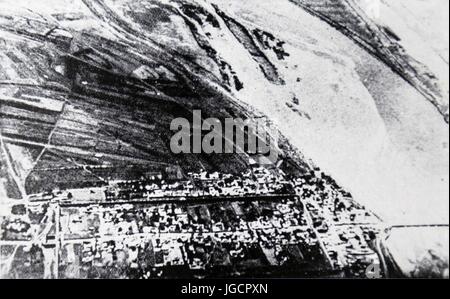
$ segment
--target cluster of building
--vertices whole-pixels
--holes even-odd
[[[260,167],[238,176],[234,176],[227,174],[202,172],[198,173],[189,173],[189,180],[172,184],[153,185],[143,189],[151,189],[150,193],[146,193],[147,197],[158,196],[164,196],[161,189],[169,196],[186,196],[224,197],[231,196],[240,197],[263,196],[278,194],[292,194],[299,197],[303,207],[307,210],[311,228],[322,242],[322,246],[334,268],[344,268],[359,265],[359,268],[364,269],[371,265],[379,265],[379,259],[373,247],[372,241],[376,237],[379,220],[376,216],[354,201],[350,195],[339,187],[333,179],[320,172],[316,171],[294,178],[289,179],[279,170],[271,170]],[[269,229],[274,226],[279,229],[306,225],[305,216],[299,225],[297,217],[291,217],[287,220],[272,219],[270,224],[263,219],[246,224],[252,229]],[[261,235],[261,240],[270,235],[267,230]],[[209,231],[204,226],[201,231]],[[220,227],[220,223],[215,225]]]
[[[323,254],[317,246],[318,241],[312,229],[308,226],[302,203],[296,198],[287,198],[279,202],[264,201],[260,202],[237,202],[206,205],[190,205],[160,204],[151,206],[125,205],[117,205],[110,207],[94,207],[74,209],[63,208],[61,216],[63,239],[83,243],[81,264],[85,266],[110,267],[115,263],[126,264],[128,268],[137,270],[142,275],[151,276],[160,275],[166,268],[181,267],[190,271],[206,271],[213,267],[245,268],[246,263],[255,263],[262,267],[280,267],[293,260],[292,254],[287,248],[293,247],[298,254],[300,263],[313,262],[309,256],[324,260]]]
[[[290,184],[279,171],[271,171],[260,166],[238,176],[229,174],[223,174],[218,172],[210,173],[204,171],[197,173],[188,173],[188,178],[184,180],[178,180],[170,182],[163,179],[162,175],[154,176],[148,180],[134,181],[117,181],[111,182],[105,193],[108,201],[126,200],[130,200],[166,198],[171,198],[175,197],[182,198],[215,197],[234,196],[259,196],[285,193],[286,189]]]
[[[15,220],[5,221],[4,223],[3,234],[2,239],[25,239],[29,238],[29,234],[28,233],[30,226],[28,223],[22,220],[18,219],[13,219]]]
[[[77,190],[69,190],[52,195],[51,206],[60,210],[45,218],[43,211],[35,213],[29,209],[28,216],[36,214],[36,219],[45,219],[48,224],[44,233],[53,247],[60,241],[62,247],[76,245],[79,250],[61,259],[62,264],[73,265],[75,261],[83,269],[108,269],[105,275],[113,270],[130,271],[140,277],[169,276],[170,269],[180,267],[191,274],[223,267],[229,271],[242,273],[259,268],[269,269],[288,267],[320,272],[328,269],[347,271],[349,276],[364,276],[369,265],[380,265],[374,246],[379,220],[362,206],[358,204],[328,176],[315,171],[296,177],[289,177],[278,169],[255,168],[238,176],[218,173],[189,173],[187,179],[166,181],[160,175],[142,181],[112,182],[106,187]],[[11,222],[8,230],[22,229],[21,224]],[[57,233],[52,225],[53,221],[59,221],[61,230]]]
[[[0,216],[0,240],[27,240],[31,238],[31,234],[30,231],[31,225],[26,217],[22,215],[11,215],[6,217]]]
[[[298,178],[293,181],[296,192],[300,197],[311,217],[312,224],[323,243],[325,249],[335,268],[346,268],[352,272],[352,276],[364,276],[369,266],[379,266],[380,262],[379,258],[374,248],[374,241],[378,233],[380,220],[372,213],[354,201],[350,195],[344,191],[328,176],[322,174],[320,175],[307,175],[301,178]]]

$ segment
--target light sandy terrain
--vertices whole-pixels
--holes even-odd
[[[393,230],[390,237],[386,243],[398,266],[408,275],[415,277],[423,277],[425,271],[432,271],[438,277],[442,277],[449,278],[448,266],[449,256],[449,233],[448,228],[410,228],[406,229],[397,229]],[[417,245],[422,243],[427,244],[434,244],[433,248],[425,250]]]

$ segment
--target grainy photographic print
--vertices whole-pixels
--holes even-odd
[[[268,294],[268,284],[231,284],[224,287],[200,285],[203,279],[398,278],[449,278],[449,0],[0,0],[0,278],[10,279],[192,279],[178,290],[182,294]]]

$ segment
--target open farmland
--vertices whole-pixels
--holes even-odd
[[[38,15],[28,14],[18,16],[20,12],[12,12],[18,14],[13,22],[9,22],[10,15],[1,16],[0,28],[3,41],[8,43],[8,52],[2,53],[1,84],[0,126],[5,148],[13,161],[12,169],[28,193],[35,193],[54,188],[61,184],[66,187],[73,185],[96,184],[109,178],[126,179],[128,174],[121,175],[115,170],[124,167],[139,167],[143,170],[139,173],[180,165],[186,170],[221,167],[238,172],[245,168],[245,159],[232,155],[225,157],[205,157],[172,156],[169,146],[171,135],[169,122],[178,117],[191,118],[191,109],[203,109],[204,114],[222,118],[231,115],[244,117],[247,113],[224,97],[181,70],[196,63],[178,55],[170,67],[162,63],[176,54],[162,52],[158,46],[149,46],[145,39],[118,41],[116,37],[104,37],[102,30],[111,30],[106,22],[100,29],[92,28],[77,33],[73,27],[77,22],[58,14],[59,22],[68,24],[65,28],[55,28],[54,20],[43,20]],[[97,17],[106,17],[107,10],[102,1],[85,1]],[[118,16],[110,15],[123,28],[113,34],[134,30],[123,24]],[[134,43],[142,53],[130,52],[129,43]],[[87,13],[79,18],[88,19],[95,17]],[[153,61],[156,56],[163,61]],[[195,90],[191,81],[196,80]],[[121,54],[128,51],[127,57]],[[224,101],[215,103],[220,98]]]

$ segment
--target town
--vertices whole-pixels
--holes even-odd
[[[239,176],[214,172],[188,173],[185,179],[168,181],[160,174],[136,181],[110,181],[107,186],[51,192],[31,196],[27,204],[11,206],[11,215],[3,218],[1,250],[6,253],[17,244],[15,257],[8,265],[3,265],[2,273],[8,277],[21,277],[25,272],[46,278],[140,278],[144,279],[166,277],[275,277],[282,272],[284,276],[327,277],[366,277],[369,269],[378,269],[380,262],[374,243],[379,231],[380,220],[368,210],[354,202],[350,195],[341,189],[325,174],[312,171],[300,177],[290,177],[281,170],[261,167],[255,167]]]

